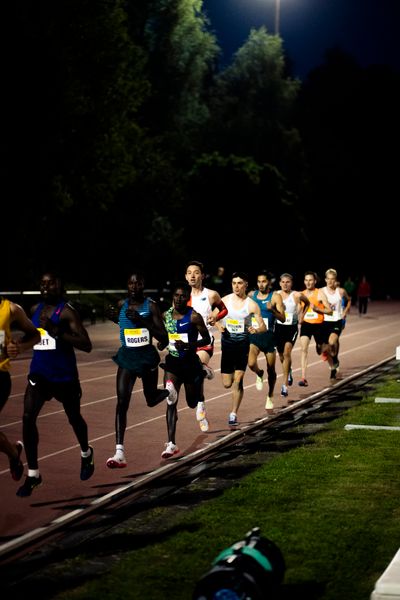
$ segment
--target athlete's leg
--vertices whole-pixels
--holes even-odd
[[[177,398],[174,404],[167,404],[166,417],[168,440],[168,442],[176,443],[176,428],[178,417],[177,406],[179,397],[179,393],[181,385],[181,381],[178,380],[177,376],[169,372],[165,372],[164,377],[164,386],[166,381],[171,381],[177,393]]]
[[[83,452],[87,452],[89,450],[88,437],[88,429],[87,424],[81,413],[80,403],[82,392],[79,382],[73,382],[69,384],[66,384],[66,388],[70,390],[68,399],[64,397],[62,401],[65,412],[72,427],[78,441]]]
[[[127,413],[130,403],[131,396],[134,385],[136,381],[136,377],[128,370],[121,367],[118,367],[116,379],[117,397],[117,401],[115,418],[115,422],[116,444],[120,445],[124,445],[124,438],[127,422]]]
[[[260,352],[259,348],[255,345],[254,344],[250,344],[250,346],[248,358],[248,365],[251,370],[259,377],[263,377],[264,371],[258,367],[258,364],[257,359]]]
[[[41,388],[42,384],[38,381],[34,382],[29,380],[25,393],[24,400],[23,427],[23,439],[26,457],[29,469],[34,470],[38,470],[38,454],[39,434],[36,422],[39,414],[44,404],[47,399]]]
[[[144,372],[142,376],[143,390],[146,401],[148,406],[153,407],[163,401],[168,395],[168,391],[164,389],[158,389],[158,366],[154,369],[149,369]]]
[[[9,397],[11,390],[11,378],[9,372],[0,372],[0,413],[5,405]],[[16,445],[11,443],[3,432],[0,432],[0,452],[5,453],[10,460],[14,460],[18,459],[18,453]]]
[[[267,364],[268,384],[268,397],[272,398],[273,396],[276,380],[277,378],[275,366],[276,362],[276,351],[272,352],[269,352],[265,354]]]
[[[301,355],[301,375],[302,379],[306,379],[308,360],[308,352],[310,343],[310,339],[309,337],[304,335],[300,337]]]

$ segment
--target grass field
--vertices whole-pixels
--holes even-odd
[[[349,423],[400,426],[400,404],[374,404],[375,396],[400,398],[399,370],[380,378],[373,390],[369,387],[366,395],[360,392],[360,402],[341,416],[327,423],[321,431],[308,437],[305,443],[276,456],[244,477],[232,478],[230,488],[195,506],[158,506],[140,520],[134,519],[119,526],[108,540],[99,543],[103,566],[109,560],[109,571],[100,574],[95,568],[96,556],[94,552],[88,552],[58,566],[64,590],[52,596],[58,600],[114,600],[118,599],[165,600],[190,600],[196,583],[211,567],[212,562],[221,551],[241,539],[252,527],[259,527],[262,535],[274,542],[282,552],[286,567],[284,579],[277,596],[280,600],[291,600],[301,597],[310,600],[368,600],[377,580],[400,546],[400,431],[345,430],[344,425]],[[84,564],[93,564],[93,575],[75,576],[66,584],[61,572],[77,570]],[[192,484],[192,491],[205,485],[200,478]],[[212,478],[205,474],[208,485],[212,487]]]

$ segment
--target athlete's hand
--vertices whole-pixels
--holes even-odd
[[[119,310],[113,305],[109,305],[105,311],[105,314],[107,318],[115,323],[118,323],[119,319]]]
[[[128,306],[128,308],[125,312],[127,318],[133,322],[138,323],[143,323],[144,321],[141,315],[133,308]]]
[[[12,340],[7,345],[7,354],[9,358],[14,359],[15,359],[20,352],[19,345],[20,344],[16,341]]]

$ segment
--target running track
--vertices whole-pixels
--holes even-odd
[[[8,461],[4,454],[0,454],[1,509],[0,514],[0,545],[67,514],[165,464],[160,457],[166,441],[165,404],[149,409],[143,397],[140,379],[136,382],[128,415],[128,425],[125,438],[128,468],[110,471],[105,465],[107,458],[113,455],[115,446],[114,417],[116,400],[115,389],[116,364],[110,359],[119,346],[117,325],[107,322],[87,326],[94,349],[88,354],[77,351],[78,365],[83,392],[82,412],[88,424],[90,444],[94,446],[96,471],[88,482],[80,482],[80,451],[73,433],[60,404],[53,400],[44,406],[38,420],[40,438],[39,447],[39,462],[43,483],[29,498],[16,497],[16,491],[21,482],[14,482],[9,474]],[[361,318],[353,307],[341,339],[340,358],[341,364],[339,377],[345,378],[387,358],[392,358],[400,341],[400,301],[371,302],[367,315]],[[195,418],[195,412],[187,407],[182,390],[178,406],[177,442],[182,454],[189,454],[231,432],[226,422],[230,411],[231,392],[223,388],[220,376],[220,344],[218,339],[215,353],[210,363],[217,374],[212,381],[205,380],[205,394],[210,426],[209,432],[202,433]],[[279,397],[282,369],[277,358],[277,379],[274,411],[331,385],[326,364],[316,355],[314,343],[310,345],[308,374],[309,388],[300,388],[297,384],[300,373],[300,344],[297,340],[293,353],[294,384],[289,390],[289,398]],[[13,363],[11,396],[0,416],[0,428],[12,440],[22,439],[22,426],[23,396],[31,354],[27,353]],[[239,423],[250,423],[265,415],[264,405],[267,387],[261,393],[255,389],[255,375],[248,370],[245,376],[245,393],[239,412]],[[265,365],[265,359],[261,357],[260,366]],[[160,386],[163,373],[160,369]]]

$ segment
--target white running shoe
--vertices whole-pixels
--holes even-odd
[[[231,426],[236,426],[238,425],[238,421],[237,416],[235,413],[232,412],[229,414],[228,423]]]
[[[173,457],[175,454],[179,453],[179,449],[176,445],[171,442],[169,442],[165,444],[165,449],[162,453],[160,457],[165,459]]]
[[[207,418],[205,418],[201,420],[200,419],[199,424],[200,428],[202,432],[207,432],[209,429],[209,424]]]
[[[206,412],[205,403],[200,401],[197,405],[196,412],[196,418],[199,423],[200,428],[202,432],[207,432],[209,429],[209,425],[208,421],[206,417]]]
[[[206,412],[205,403],[203,402],[198,402],[196,410],[196,418],[199,422],[200,421],[206,418]]]
[[[127,464],[126,458],[124,454],[120,452],[118,452],[112,457],[108,458],[106,462],[106,466],[111,469],[124,468],[128,465]]]
[[[272,400],[273,399],[268,396],[267,397],[265,407],[266,410],[273,409],[274,407],[274,405]]]
[[[215,377],[215,374],[213,370],[207,365],[203,363],[202,366],[202,367],[205,372],[205,378],[211,380]]]
[[[177,402],[178,396],[177,392],[173,383],[172,380],[167,380],[165,386],[165,388],[169,391],[169,395],[168,395],[166,400],[168,405],[173,405]]]
[[[264,371],[262,371],[260,376],[257,375],[256,380],[256,388],[258,391],[262,391],[264,382],[263,381]]]

